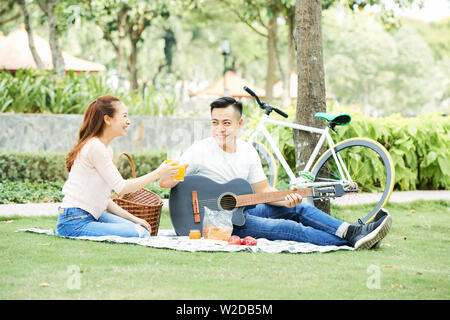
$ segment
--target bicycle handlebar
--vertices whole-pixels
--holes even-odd
[[[246,86],[244,86],[243,89],[256,99],[258,103],[261,107],[263,107],[263,103],[261,102],[259,98],[251,89]]]
[[[259,98],[251,89],[246,86],[244,86],[243,89],[256,99],[256,100],[260,107],[266,111],[265,113],[268,115],[273,111],[277,112],[277,113],[286,118],[288,118],[288,114],[277,108],[266,104],[265,102],[261,102]]]
[[[288,118],[288,114],[277,108],[273,108],[273,110],[285,118]]]

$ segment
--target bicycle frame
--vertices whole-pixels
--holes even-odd
[[[263,133],[264,137],[268,140],[270,146],[286,172],[289,176],[291,185],[298,185],[303,187],[310,186],[324,186],[334,184],[336,184],[336,181],[332,182],[311,182],[301,177],[296,177],[286,161],[266,127],[266,124],[271,124],[308,132],[320,134],[321,135],[318,142],[313,151],[303,171],[310,171],[312,165],[325,141],[326,139],[328,146],[329,146],[336,161],[337,167],[341,177],[345,177],[346,178],[345,182],[349,183],[353,183],[353,182],[343,161],[340,155],[335,153],[334,148],[335,144],[330,135],[328,126],[324,129],[315,128],[298,124],[270,119],[268,115],[264,114],[261,118],[254,132],[253,131],[248,140],[251,144],[259,134]]]

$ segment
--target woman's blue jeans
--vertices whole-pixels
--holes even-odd
[[[260,204],[253,208],[244,211],[246,222],[243,227],[233,227],[233,234],[241,237],[250,236],[257,238],[265,238],[269,240],[289,240],[312,243],[318,245],[332,245],[341,246],[350,244],[342,236],[349,224],[341,221],[308,204],[302,203],[294,208],[289,208],[282,206],[274,206],[266,204]]]
[[[107,212],[102,213],[98,220],[97,220],[88,212],[79,208],[60,208],[57,223],[57,231],[59,235],[66,237],[93,236],[107,236],[136,237],[145,238],[150,237],[149,231],[140,225],[134,223],[126,219]]]

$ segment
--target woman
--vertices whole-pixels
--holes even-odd
[[[112,235],[126,237],[150,237],[151,227],[145,220],[135,217],[112,201],[111,196],[112,190],[121,195],[135,191],[160,178],[175,176],[180,166],[173,166],[164,162],[155,170],[143,176],[129,180],[124,180],[112,161],[112,150],[110,143],[114,138],[126,135],[127,128],[130,124],[127,107],[116,97],[109,95],[104,95],[91,102],[85,112],[83,123],[80,129],[78,142],[67,155],[66,162],[66,167],[69,173],[68,179],[61,190],[64,195],[59,212],[57,224],[58,234],[62,236],[76,237],[81,236],[99,236]]]

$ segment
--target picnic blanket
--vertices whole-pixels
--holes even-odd
[[[205,239],[200,239],[192,240],[185,236],[177,236],[173,229],[160,229],[157,236],[146,238],[131,238],[115,236],[109,236],[91,237],[87,236],[73,237],[62,237],[76,240],[87,240],[94,241],[133,244],[156,248],[163,248],[183,251],[196,252],[200,251],[213,252],[221,251],[224,252],[234,252],[241,251],[256,252],[279,253],[283,252],[288,253],[300,253],[327,252],[341,250],[354,250],[354,248],[347,246],[322,246],[306,243],[293,241],[277,240],[272,241],[262,238],[257,239],[257,245],[253,246],[237,245],[229,245],[224,241]],[[29,232],[61,237],[57,234],[56,230],[52,229],[26,228],[17,230],[16,232]]]

